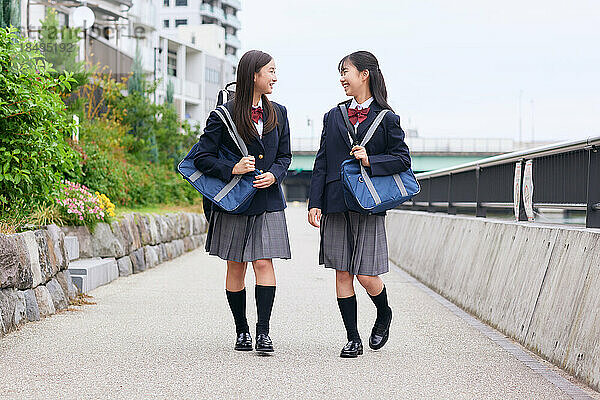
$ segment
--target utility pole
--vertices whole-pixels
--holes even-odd
[[[519,122],[519,144],[521,147],[522,143],[522,102],[523,90],[521,89],[519,93],[519,111],[518,109],[519,116],[518,114]]]
[[[535,142],[535,128],[534,109],[534,100],[532,99],[530,100],[531,108],[531,137],[532,143]]]

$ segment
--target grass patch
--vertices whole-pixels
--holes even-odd
[[[202,203],[202,199],[198,199],[192,204],[184,204],[180,205],[168,204],[164,204],[146,205],[134,207],[129,207],[117,206],[115,211],[116,215],[116,218],[121,218],[125,214],[134,212],[139,213],[146,213],[163,214],[180,212],[203,213]]]

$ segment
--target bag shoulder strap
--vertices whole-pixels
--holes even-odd
[[[358,140],[355,128],[351,123],[348,116],[348,111],[345,103],[342,103],[337,106],[340,110],[346,126],[349,136],[352,140],[351,141],[351,145],[353,146],[358,143]]]
[[[229,112],[225,106],[221,105],[213,111],[218,115],[225,125],[232,139],[239,149],[244,157],[248,157],[248,152],[247,147],[245,143],[239,134],[231,116]]]
[[[374,134],[375,131],[382,121],[389,110],[387,109],[383,109],[383,110],[379,112],[372,124],[371,124],[360,145],[364,147],[367,144]]]

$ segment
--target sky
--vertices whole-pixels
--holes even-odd
[[[357,50],[369,50],[378,58],[387,86],[390,104],[401,118],[403,127],[417,129],[421,137],[519,138],[519,114],[523,140],[562,141],[600,135],[600,0],[502,0],[378,0],[242,0],[240,40],[243,50],[259,49],[272,55],[276,61],[278,81],[270,98],[287,107],[292,136],[303,137],[320,134],[324,113],[346,98],[339,82],[338,63],[343,56]],[[314,120],[314,133],[307,125],[307,118]]]

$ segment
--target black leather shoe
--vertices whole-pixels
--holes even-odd
[[[272,341],[268,335],[269,334],[267,334],[262,333],[257,335],[256,343],[255,346],[255,350],[262,353],[269,353],[274,351]]]
[[[391,324],[392,316],[392,312],[390,308],[388,319],[387,317],[386,321],[383,324],[375,323],[370,336],[369,341],[369,347],[374,350],[378,350],[384,346],[388,340],[389,336],[389,329]]]
[[[340,357],[345,358],[355,358],[359,355],[363,355],[363,347],[362,343],[360,339],[356,340],[350,340],[343,348],[340,354]]]
[[[237,338],[235,346],[235,350],[242,351],[251,351],[252,349],[252,338],[249,332],[242,332],[237,335]]]

